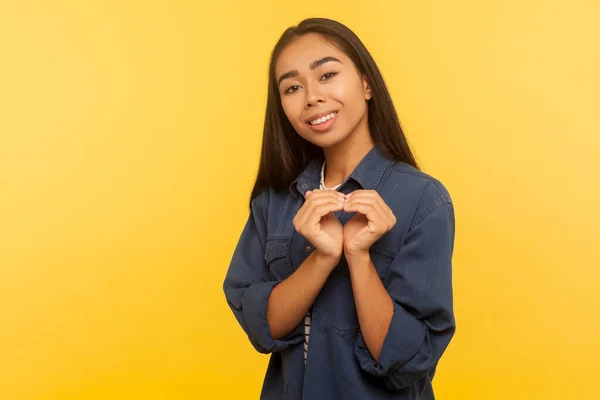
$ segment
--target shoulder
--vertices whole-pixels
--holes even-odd
[[[386,185],[401,185],[405,192],[408,191],[413,193],[421,193],[421,202],[427,202],[438,201],[451,203],[452,201],[449,191],[439,179],[429,174],[417,169],[410,165],[402,162],[393,161],[390,167],[390,172],[386,180]]]
[[[392,209],[405,213],[409,213],[412,217],[409,224],[411,229],[426,218],[426,217],[446,205],[451,213],[453,209],[452,199],[448,190],[444,184],[437,178],[410,165],[402,162],[392,161],[384,178],[380,184],[379,191],[384,195]]]
[[[270,214],[278,214],[282,212],[287,204],[293,196],[288,189],[277,189],[267,186],[263,186],[255,197],[251,201],[251,208],[253,213],[262,215],[263,218],[267,218]]]

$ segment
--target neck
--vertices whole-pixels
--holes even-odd
[[[325,187],[332,187],[342,183],[352,172],[368,152],[370,151],[374,144],[367,127],[365,126],[360,133],[351,134],[343,141],[327,148],[323,148],[326,162],[325,167]]]

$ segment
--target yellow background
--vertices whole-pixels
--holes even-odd
[[[594,0],[548,1],[306,1],[289,3],[277,1],[41,1],[1,0],[0,15],[0,400],[140,399],[257,399],[268,357],[255,353],[227,306],[220,286],[247,213],[247,199],[256,173],[264,114],[268,54],[282,30],[308,16],[328,16],[349,25],[369,48],[385,76],[405,130],[425,171],[439,178],[453,194],[457,216],[454,279],[457,334],[443,358],[435,382],[438,399],[595,399],[598,375],[600,315],[600,211],[600,3]]]

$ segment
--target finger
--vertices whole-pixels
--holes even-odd
[[[376,206],[376,202],[372,199],[364,199],[362,200],[354,199],[350,205],[343,208],[347,212],[355,211],[366,216],[368,223],[368,229],[373,232],[378,231],[384,232],[390,229],[394,226],[395,222],[392,220]]]
[[[306,192],[306,199],[304,203],[298,211],[292,223],[296,226],[302,226],[306,223],[306,219],[312,212],[312,207],[318,205],[323,204],[328,201],[338,201],[341,199],[345,199],[345,195],[342,193],[336,191],[315,189],[316,190],[310,190]]]
[[[333,209],[333,211],[341,210],[343,207],[344,199],[334,196],[323,196],[319,198],[315,197],[309,202],[305,203],[299,211],[297,215],[297,222],[296,220],[298,226],[303,226],[308,223],[307,221],[315,212],[319,215],[320,211],[316,211],[317,208],[322,207],[328,207],[328,209]],[[313,224],[315,222],[310,222]]]
[[[329,201],[337,201],[344,200],[344,196],[340,193],[329,191],[320,190],[313,192],[309,199],[306,200],[299,211],[299,213],[303,214],[307,212],[312,212],[311,208],[325,203]]]
[[[373,232],[377,231],[384,232],[388,230],[389,223],[371,204],[357,203],[351,208],[350,212],[354,211],[365,216],[367,220],[368,229]]]
[[[384,218],[387,214],[387,213],[384,206],[381,201],[378,201],[378,199],[374,197],[368,196],[359,196],[351,198],[347,203],[351,205],[354,201],[355,202],[372,205]]]
[[[314,190],[310,198],[306,199],[305,204],[303,204],[303,207],[310,208],[315,204],[319,204],[328,200],[337,201],[341,199],[345,200],[345,195],[336,191],[326,190]]]
[[[346,195],[347,200],[348,199],[352,198],[356,199],[358,198],[365,199],[377,199],[383,201],[380,196],[378,192],[374,190],[356,190]]]
[[[305,222],[306,226],[313,227],[319,224],[322,217],[332,212],[338,211],[343,209],[343,201],[333,201],[315,207],[311,210],[313,211],[307,215]]]
[[[357,212],[362,214],[366,216],[369,221],[375,222],[380,226],[386,219],[385,215],[380,212],[373,204],[360,201],[355,201],[351,204],[345,205],[344,208],[344,212]]]
[[[355,209],[359,204],[367,206],[372,207],[373,211],[383,220],[385,220],[389,217],[385,210],[380,203],[377,202],[374,198],[368,197],[359,197],[357,198],[352,198],[345,203],[344,207],[344,211],[349,212],[355,211]],[[372,217],[375,218],[375,214],[372,215]]]
[[[354,196],[349,197],[356,200],[360,199],[364,199],[368,203],[372,203],[378,210],[383,217],[390,220],[395,224],[395,216],[392,210],[376,191],[372,190],[358,190]],[[349,203],[349,201],[346,202]]]

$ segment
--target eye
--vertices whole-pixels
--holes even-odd
[[[329,79],[334,76],[337,75],[337,72],[333,71],[332,71],[325,73],[321,78],[322,81],[324,77],[325,78],[326,78],[325,80]]]
[[[299,86],[300,85],[293,85],[291,86],[283,92],[287,94],[292,93],[298,90]],[[297,89],[294,89],[295,88]],[[292,90],[293,89],[295,90]]]

